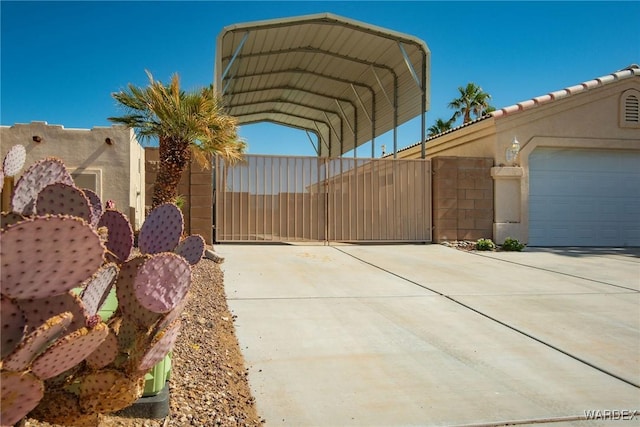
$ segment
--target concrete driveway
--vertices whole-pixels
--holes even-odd
[[[437,245],[346,245],[324,246],[271,245],[221,245],[215,247],[226,259],[223,267],[230,308],[237,316],[236,326],[239,342],[249,368],[249,379],[260,414],[270,426],[465,426],[550,423],[554,426],[640,425],[640,251],[529,249],[521,253],[467,253]],[[589,421],[584,418],[595,416],[609,418]]]

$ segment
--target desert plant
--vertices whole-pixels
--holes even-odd
[[[427,129],[427,136],[430,137],[443,133],[452,129],[453,124],[454,120],[450,119],[446,121],[439,118],[435,122],[432,126]]]
[[[502,249],[505,251],[521,251],[524,249],[525,245],[521,243],[516,239],[513,239],[509,237],[507,237],[502,245]]]
[[[119,117],[109,117],[110,121],[135,129],[141,139],[157,137],[159,145],[159,167],[152,198],[152,207],[174,200],[182,174],[193,156],[201,166],[208,167],[211,155],[219,155],[227,161],[236,161],[242,158],[246,145],[237,135],[237,120],[224,113],[222,100],[216,93],[212,86],[187,93],[181,89],[178,74],[173,75],[170,84],[166,85],[154,79],[148,70],[149,86],[144,88],[129,84],[127,89],[113,94],[114,99],[125,109],[127,114]]]
[[[490,239],[480,238],[482,239],[477,240],[476,245],[476,250],[483,251],[491,251],[495,250],[496,246],[494,242]]]
[[[449,121],[454,122],[461,116],[463,119],[463,124],[467,123],[471,121],[471,114],[475,114],[476,118],[480,117],[488,111],[492,111],[494,109],[489,104],[489,100],[491,99],[491,95],[483,91],[483,89],[470,81],[466,86],[458,88],[460,97],[454,99],[449,103],[449,107],[455,110],[453,115]]]
[[[185,305],[191,279],[191,266],[199,261],[204,251],[204,239],[200,236],[190,236],[180,241],[183,230],[183,218],[180,210],[174,204],[163,204],[151,211],[139,232],[140,248],[134,251],[132,228],[127,218],[116,210],[104,210],[96,195],[75,187],[63,163],[59,159],[47,158],[32,165],[16,183],[11,201],[12,212],[2,212],[0,236],[1,320],[0,425],[13,425],[26,416],[56,424],[73,425],[97,425],[102,414],[120,410],[134,403],[143,394],[145,374],[170,351],[180,328],[179,316]],[[97,313],[114,287],[119,306],[111,318],[104,320]]]
[[[174,199],[173,202],[181,211],[184,209],[186,202],[186,197],[183,195],[178,194]]]

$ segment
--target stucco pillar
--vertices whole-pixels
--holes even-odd
[[[521,201],[521,183],[523,175],[523,167],[513,167],[501,166],[491,168],[491,175],[494,181],[494,216],[493,234],[495,243],[502,244],[507,237],[509,237],[523,241],[526,235],[522,222]]]

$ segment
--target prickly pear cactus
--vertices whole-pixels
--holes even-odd
[[[116,264],[110,263],[102,266],[98,272],[94,275],[85,286],[81,294],[81,299],[87,311],[90,316],[96,315],[101,307],[107,299],[110,290],[117,275],[119,270]]]
[[[133,248],[133,230],[126,216],[113,209],[105,209],[98,195],[89,190],[77,188],[61,160],[50,158],[33,164],[17,181],[12,197],[12,212],[1,213],[0,241],[1,353],[0,369],[1,385],[0,425],[12,425],[27,416],[51,423],[69,425],[98,425],[101,415],[122,409],[132,404],[143,394],[146,372],[167,355],[178,337],[181,313],[186,305],[191,279],[191,268],[202,256],[205,241],[199,236],[189,236],[180,241],[184,226],[181,211],[173,204],[164,204],[151,211],[139,234],[140,249]],[[5,175],[18,173],[24,161],[21,148],[16,148],[6,157],[0,172]],[[117,309],[112,314],[100,311],[110,292],[118,299]]]
[[[110,330],[110,332],[106,338],[98,348],[85,359],[87,364],[93,371],[105,367],[114,361],[119,354],[118,341],[114,332]]]
[[[134,238],[134,234],[131,226],[126,216],[119,211],[111,210],[106,210],[99,219],[97,228],[107,228],[107,237],[106,246],[108,250],[107,257],[110,260],[117,263],[124,263],[129,257],[133,248]]]
[[[4,230],[6,228],[10,225],[20,222],[26,219],[24,216],[14,212],[2,212],[0,215],[0,229]]]
[[[205,249],[205,241],[203,237],[199,235],[191,235],[182,240],[178,245],[174,251],[175,253],[180,255],[186,259],[191,265],[195,265],[202,259]]]
[[[145,308],[155,313],[166,313],[179,304],[187,293],[191,283],[190,268],[189,264],[184,258],[172,253],[159,253],[150,258],[139,268],[134,285],[136,299]]]
[[[41,190],[50,184],[61,183],[69,185],[74,185],[73,179],[67,171],[63,162],[58,159],[52,158],[47,158],[36,163],[29,168],[21,177],[16,184],[12,199],[12,207],[13,211],[26,215],[31,215],[35,213],[35,205],[36,199]]]
[[[29,334],[9,356],[3,359],[3,369],[17,372],[26,370],[34,359],[41,351],[47,347],[48,343],[57,338],[70,324],[73,318],[72,312],[66,312],[53,317]]]
[[[0,335],[1,343],[1,355],[2,359],[13,351],[21,342],[25,332],[26,324],[26,318],[18,305],[8,297],[0,294],[0,307],[1,331]]]
[[[102,203],[97,193],[89,189],[84,188],[80,190],[84,193],[84,195],[90,203],[91,215],[91,226],[95,228],[102,215],[103,211]]]
[[[1,371],[0,376],[0,425],[5,426],[9,426],[14,424],[22,418],[30,411],[35,408],[44,395],[44,387],[43,382],[34,375],[28,372],[21,372]]]
[[[140,231],[139,238],[139,246],[142,253],[153,254],[163,252],[168,252],[174,250],[178,244],[183,231],[184,223],[182,212],[175,204],[169,203],[165,203],[158,206],[152,211],[148,215]]]
[[[81,218],[90,223],[91,221],[91,209],[89,200],[82,191],[74,186],[61,183],[57,183],[49,185],[39,192],[36,201],[36,211],[37,215],[42,216],[49,214],[69,215]]]
[[[0,248],[2,293],[8,297],[20,299],[35,298],[44,298],[66,292],[80,285],[104,263],[104,248],[97,233],[82,219],[69,216],[36,216],[15,224],[2,231],[2,244]]]
[[[2,169],[4,176],[11,177],[15,176],[20,172],[24,165],[26,157],[26,150],[24,146],[20,145],[15,145],[8,151],[4,159]]]

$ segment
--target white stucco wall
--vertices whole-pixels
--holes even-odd
[[[139,229],[144,221],[145,205],[145,150],[138,141],[134,132],[130,129],[129,134],[130,156],[130,173],[129,202],[135,213],[133,218],[134,228]]]
[[[20,144],[25,146],[27,153],[26,168],[38,160],[48,157],[57,157],[63,161],[72,175],[82,173],[92,173],[98,177],[97,191],[103,202],[110,199],[116,203],[116,207],[128,216],[135,216],[135,227],[139,227],[144,219],[144,151],[138,142],[133,131],[123,126],[97,127],[90,129],[67,129],[59,125],[49,125],[45,122],[33,122],[29,124],[16,124],[12,126],[0,126],[0,154],[2,158],[13,145]],[[40,137],[41,142],[34,141],[35,136]],[[108,137],[112,143],[105,142]]]

